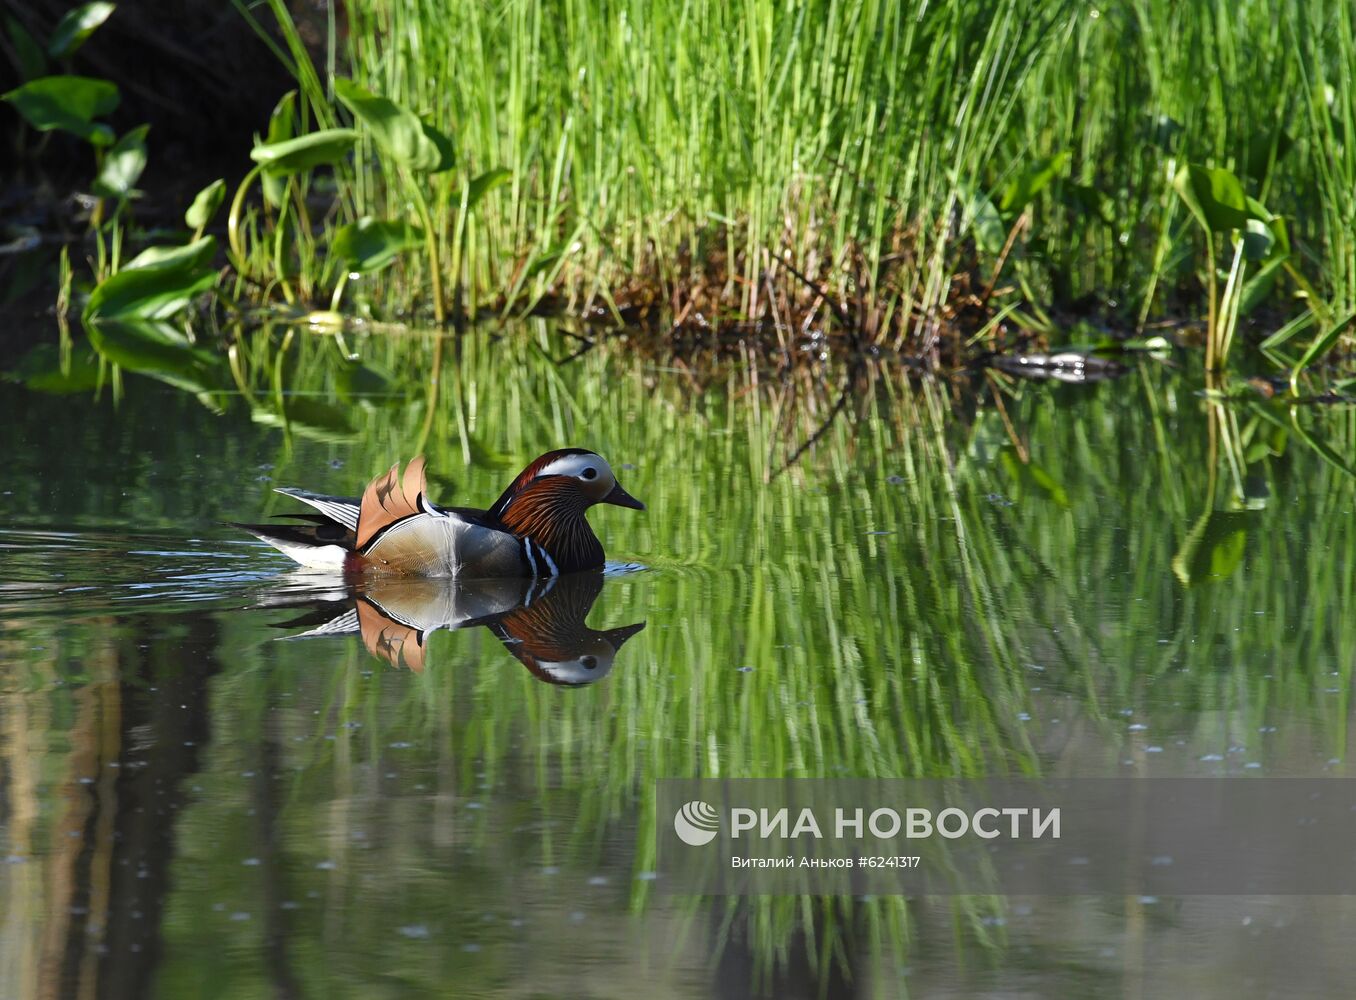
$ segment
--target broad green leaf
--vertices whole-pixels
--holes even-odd
[[[305,397],[285,396],[282,405],[282,410],[257,408],[252,413],[253,421],[267,426],[282,427],[300,437],[324,442],[341,443],[357,436],[346,409],[320,400]]]
[[[335,374],[335,384],[339,399],[345,403],[362,403],[368,405],[399,405],[404,403],[406,396],[399,381],[389,371],[359,362],[350,362],[343,365]]]
[[[293,90],[285,94],[278,102],[270,116],[266,139],[266,144],[275,145],[294,138],[296,121],[295,110],[297,91]],[[265,200],[268,205],[275,208],[280,205],[285,195],[287,180],[285,175],[275,175],[265,172],[260,179]]]
[[[190,304],[193,298],[213,287],[217,279],[217,272],[209,266],[215,251],[215,239],[209,236],[183,247],[155,247],[143,252],[122,270],[101,282],[91,294],[84,311],[86,321],[100,319],[162,319],[172,315]]]
[[[428,168],[427,172],[433,174],[450,170],[455,164],[455,151],[452,138],[425,120],[421,120],[421,127],[425,137],[437,151],[437,163],[432,167]]]
[[[224,201],[226,190],[224,179],[218,179],[200,191],[185,214],[185,221],[188,226],[196,231],[208,225]]]
[[[92,293],[84,315],[87,322],[105,319],[162,319],[170,317],[189,305],[196,296],[211,289],[217,280],[217,272],[210,270],[186,271],[165,271],[146,269],[119,272],[106,279]]]
[[[92,2],[74,8],[66,13],[55,26],[48,44],[48,54],[55,59],[65,58],[74,53],[90,36],[115,10],[115,4],[107,2]]]
[[[267,144],[274,144],[282,142],[295,137],[295,108],[297,93],[295,89],[284,94],[279,100],[270,114],[269,123],[266,138]]]
[[[1010,217],[1020,213],[1070,162],[1072,154],[1067,150],[1050,157],[1037,161],[1011,179],[1005,187],[998,208],[1003,215]]]
[[[1179,169],[1174,180],[1175,188],[1202,227],[1213,232],[1225,232],[1244,228],[1250,215],[1247,199],[1239,180],[1230,171],[1194,164],[1189,164]]]
[[[186,245],[148,247],[124,266],[123,270],[144,269],[191,269],[209,266],[216,251],[216,239],[211,236],[206,236]]]
[[[93,192],[101,197],[125,200],[130,196],[147,163],[147,153],[145,141],[149,126],[142,125],[126,133],[106,152],[98,175],[93,182]]]
[[[280,175],[304,172],[319,166],[331,165],[340,161],[349,153],[359,135],[355,130],[342,128],[317,131],[300,137],[280,142],[258,144],[250,152],[251,159],[263,166],[266,172]]]
[[[1228,511],[1207,511],[1197,521],[1188,534],[1171,564],[1173,572],[1184,586],[1191,587],[1201,583],[1225,578],[1233,574],[1241,564],[1245,551],[1250,515],[1244,512]]]
[[[1067,493],[1048,471],[1033,461],[1021,462],[1014,449],[1009,446],[1003,448],[999,455],[1000,463],[1009,477],[1019,496],[1031,493],[1045,498],[1061,509],[1068,509],[1070,505]]]
[[[1273,249],[1276,245],[1276,238],[1270,227],[1264,222],[1255,218],[1248,218],[1240,234],[1245,259],[1252,261],[1262,261],[1271,256]]]
[[[473,210],[482,199],[492,190],[508,182],[512,177],[512,172],[503,168],[496,168],[486,172],[471,180],[468,187],[467,200],[468,210]]]
[[[350,79],[339,77],[334,80],[335,93],[359,121],[364,124],[383,153],[397,164],[421,172],[435,172],[450,167],[451,142],[448,138],[423,121],[412,111],[383,96],[373,94]]]
[[[391,263],[400,253],[422,246],[424,236],[423,231],[402,221],[378,220],[366,217],[342,227],[336,232],[330,247],[330,252],[342,259],[347,270],[351,272],[365,272],[377,270]]]
[[[45,51],[21,23],[12,17],[7,15],[5,19],[6,32],[10,40],[15,55],[20,76],[25,81],[33,80],[44,75],[47,70],[47,60]]]
[[[220,390],[224,381],[220,354],[192,345],[183,334],[169,324],[142,319],[134,319],[117,322],[88,323],[85,330],[93,347],[108,361],[126,370],[154,377],[180,388],[199,394]]]
[[[115,110],[119,102],[119,89],[108,81],[85,77],[60,75],[43,77],[29,82],[3,95],[3,100],[12,104],[32,127],[40,131],[61,130],[74,134],[96,145],[110,145],[113,141],[113,132],[107,125],[93,120]]]

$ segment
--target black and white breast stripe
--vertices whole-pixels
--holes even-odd
[[[533,577],[546,576],[554,577],[559,575],[558,567],[547,551],[529,538],[523,537],[521,542],[524,561]]]

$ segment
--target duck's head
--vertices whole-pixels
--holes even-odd
[[[619,650],[626,641],[646,627],[645,621],[601,632],[582,627],[568,648],[541,648],[529,641],[514,643],[506,642],[506,648],[539,679],[554,685],[578,687],[594,683],[610,673]]]
[[[646,627],[645,621],[605,630],[593,630],[585,622],[604,584],[603,573],[579,573],[536,585],[536,596],[501,616],[491,627],[510,653],[540,680],[553,684],[575,687],[594,683],[609,674],[622,645]]]
[[[567,448],[549,452],[537,458],[520,473],[490,511],[500,518],[517,498],[530,491],[544,491],[585,508],[603,503],[644,511],[646,506],[623,489],[607,461],[597,454],[583,449]]]
[[[631,495],[621,486],[608,462],[595,452],[573,447],[545,453],[528,465],[498,499],[489,513],[516,534],[530,538],[549,553],[561,572],[600,567],[603,561],[602,549],[584,517],[585,512],[594,505],[607,504],[645,511],[645,505]]]

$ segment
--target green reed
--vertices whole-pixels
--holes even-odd
[[[501,4],[352,0],[339,58],[359,82],[416,110],[455,138],[459,170],[426,184],[449,286],[462,289],[468,306],[501,298],[519,307],[554,289],[606,305],[646,274],[663,290],[695,280],[707,261],[719,258],[745,312],[755,312],[768,291],[764,277],[783,256],[845,300],[873,299],[898,316],[928,316],[949,300],[951,276],[963,271],[1017,286],[1036,312],[1091,297],[1135,322],[1181,314],[1216,269],[1172,191],[1173,177],[1188,162],[1229,169],[1251,195],[1286,220],[1297,248],[1293,272],[1266,290],[1274,311],[1316,310],[1319,320],[1348,314],[1353,302],[1353,178],[1351,74],[1355,17],[1349,5],[1248,2],[1225,9],[1148,0],[1099,8],[1065,2],[902,4],[871,2],[801,6],[513,0]],[[356,213],[410,218],[411,180],[378,158],[363,158],[340,182]],[[429,277],[422,261],[411,255],[406,279],[388,289],[397,302],[418,302]],[[469,181],[507,169],[505,185],[468,210]],[[888,259],[898,265],[887,288],[872,284]]]

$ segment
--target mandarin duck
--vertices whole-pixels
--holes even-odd
[[[319,512],[283,515],[306,523],[300,525],[232,524],[257,536],[304,566],[348,573],[472,579],[519,577],[549,577],[603,567],[605,553],[584,514],[599,502],[644,511],[645,505],[623,490],[607,462],[593,451],[571,448],[545,453],[527,466],[488,510],[437,506],[427,498],[423,456],[411,460],[401,477],[398,464],[369,483],[361,498],[334,497],[294,488],[278,488],[278,492],[304,502]]]
[[[392,666],[422,672],[425,665],[428,635],[439,629],[456,630],[484,626],[538,679],[555,685],[576,686],[593,683],[608,674],[623,643],[645,628],[645,621],[607,630],[592,630],[584,622],[602,588],[603,573],[591,572],[541,580],[491,579],[467,582],[381,577],[342,598],[306,603],[311,613],[279,624],[278,628],[313,627],[288,639],[359,635],[371,654]]]

